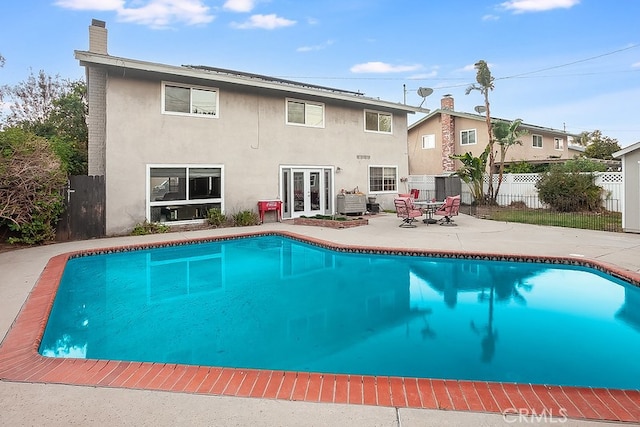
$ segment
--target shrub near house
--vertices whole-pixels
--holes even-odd
[[[541,178],[536,184],[541,201],[550,205],[554,210],[564,212],[599,211],[602,207],[602,193],[603,189],[595,184],[595,176],[591,173],[566,172],[562,166],[558,165],[551,168],[549,172],[543,174]]]

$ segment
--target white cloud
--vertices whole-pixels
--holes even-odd
[[[76,10],[84,10],[107,11],[116,11],[122,9],[124,6],[124,0],[59,0],[54,3],[59,7]]]
[[[209,13],[209,7],[204,5],[203,0],[149,0],[145,2],[139,1],[132,2],[132,7],[127,7],[124,0],[58,0],[55,4],[61,7],[78,10],[115,11],[119,20],[145,25],[155,28],[165,28],[176,23],[183,23],[188,25],[207,24],[216,18]]]
[[[505,2],[501,3],[502,7],[508,10],[512,10],[516,13],[539,12],[561,8],[568,9],[580,3],[580,0],[510,0]]]
[[[632,66],[631,64],[632,68],[640,68],[640,62],[635,62],[637,63],[633,63]]]
[[[419,65],[394,65],[382,62],[368,62],[361,64],[357,64],[351,67],[350,71],[354,73],[388,73],[403,72],[414,71],[419,69],[422,67]]]
[[[255,6],[255,0],[228,0],[224,3],[223,7],[225,10],[229,10],[235,12],[250,12]]]
[[[333,44],[334,42],[333,40],[329,40],[319,45],[307,46],[303,46],[296,49],[296,51],[301,52],[306,52],[322,50]]]
[[[423,80],[433,78],[435,78],[438,74],[437,70],[434,70],[428,73],[424,73],[413,75],[408,77],[408,79],[413,80]]]
[[[234,23],[230,24],[235,28],[242,29],[252,29],[256,28],[263,29],[273,29],[295,25],[296,21],[286,19],[286,18],[279,17],[275,14],[263,15],[259,14],[257,15],[252,15],[249,20],[242,23]]]
[[[485,15],[481,18],[483,22],[484,21],[495,21],[499,20],[499,17],[495,15],[490,14],[486,14],[488,15]]]

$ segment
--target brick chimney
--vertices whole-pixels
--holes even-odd
[[[86,65],[88,114],[86,120],[88,131],[88,175],[105,175],[106,171],[106,91],[107,73],[105,68],[90,65]],[[107,55],[107,33],[105,21],[93,19],[89,29],[89,53]]]
[[[441,103],[441,107],[442,111],[441,116],[442,151],[441,158],[443,173],[448,173],[455,172],[455,161],[448,156],[455,154],[455,120],[453,116],[447,113],[447,111],[454,111],[454,99],[449,93],[443,96]]]
[[[107,34],[106,23],[97,19],[93,19],[90,27],[89,28],[89,51],[93,53],[102,54],[108,55],[107,48]]]

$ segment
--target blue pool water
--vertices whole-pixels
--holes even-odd
[[[494,381],[636,389],[640,387],[640,289],[592,269],[550,264],[504,262],[336,252],[280,236],[261,236],[233,240],[78,257],[67,263],[39,351],[45,356],[176,363],[215,366],[338,373]]]

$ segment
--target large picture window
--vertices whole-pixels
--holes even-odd
[[[324,105],[319,103],[314,103],[296,100],[286,100],[287,114],[287,124],[315,127],[324,127]]]
[[[175,114],[192,115],[218,118],[218,91],[213,88],[184,86],[170,83],[163,83],[163,112],[169,114]]]
[[[397,192],[397,167],[393,166],[369,166],[369,190],[371,193],[378,192]]]
[[[207,218],[208,210],[214,208],[222,209],[222,183],[223,171],[222,166],[199,165],[195,166],[181,166],[165,165],[161,166],[148,166],[149,195],[149,222],[161,222],[199,220]]]
[[[384,113],[373,111],[365,111],[365,130],[367,131],[385,133],[392,133],[392,115],[388,113]]]

